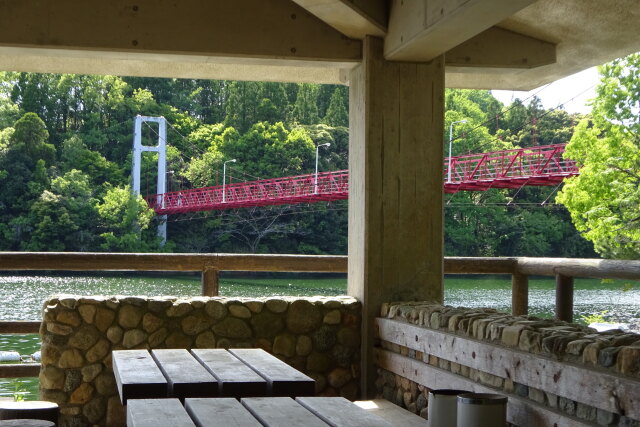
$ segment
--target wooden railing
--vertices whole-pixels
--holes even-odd
[[[55,253],[0,252],[0,270],[23,270],[27,271],[48,270],[79,271],[201,271],[203,296],[218,296],[218,271],[314,272],[347,273],[347,256],[279,255],[215,254],[151,254],[127,253]],[[573,313],[573,277],[640,280],[640,261],[622,261],[591,259],[541,258],[514,257],[510,258],[444,257],[444,271],[448,274],[504,274],[512,276],[512,311],[514,315],[528,314],[528,277],[533,275],[556,277],[556,317],[561,320],[571,321]]]
[[[9,364],[0,364],[0,378],[34,377],[38,377],[40,370],[40,363],[11,363]],[[31,334],[38,333],[40,328],[41,322],[37,321],[0,321],[0,334]]]

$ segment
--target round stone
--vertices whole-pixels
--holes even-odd
[[[165,340],[168,334],[168,332],[166,328],[162,328],[150,335],[148,339],[148,343],[150,347],[154,348],[156,347]]]
[[[244,303],[247,308],[253,313],[259,313],[263,310],[264,302],[255,300],[251,301],[247,301]]]
[[[74,390],[69,399],[69,403],[74,404],[84,404],[90,401],[92,396],[94,392],[94,388],[88,383],[84,383]]]
[[[306,300],[296,300],[291,304],[287,313],[286,322],[287,328],[292,332],[296,334],[303,334],[311,331],[317,328],[322,323],[322,315],[318,307]]]
[[[97,363],[95,364],[89,365],[82,368],[81,372],[82,374],[82,378],[83,382],[91,382],[102,372],[103,368],[102,364]]]
[[[298,337],[296,345],[296,354],[300,356],[306,356],[310,354],[313,348],[313,346],[311,338],[305,335],[302,335]]]
[[[255,331],[256,337],[261,338],[272,339],[284,329],[284,320],[282,315],[275,314],[267,310],[254,314],[251,319],[251,325]]]
[[[163,325],[163,320],[151,313],[145,313],[142,321],[144,331],[148,333],[152,333],[159,329]]]
[[[111,345],[106,339],[101,339],[88,351],[86,355],[87,361],[91,363],[100,360],[106,356],[109,352]]]
[[[169,335],[165,341],[167,348],[190,348],[192,344],[192,338],[180,332],[174,332]]]
[[[123,346],[126,348],[131,348],[137,346],[146,340],[147,334],[143,331],[139,329],[133,329],[125,332],[123,338]]]
[[[118,392],[116,383],[114,375],[111,373],[104,373],[100,375],[95,379],[95,387],[98,393],[102,395],[107,396],[112,395]]]
[[[321,373],[326,372],[329,366],[329,361],[327,357],[324,353],[313,352],[307,357],[306,370],[308,371]]]
[[[121,308],[118,313],[118,321],[119,325],[125,329],[129,329],[134,328],[138,326],[142,318],[143,314],[143,309],[140,307],[128,304],[124,304]]]
[[[112,324],[115,318],[115,311],[102,307],[98,307],[96,313],[94,322],[96,327],[103,332],[107,330]]]
[[[122,338],[123,334],[123,329],[118,326],[113,326],[109,328],[108,327],[106,334],[106,335],[110,342],[114,344],[118,343]]]
[[[197,348],[215,348],[216,340],[214,335],[211,331],[207,331],[200,334],[196,337],[196,341],[195,343]]]
[[[79,315],[75,312],[71,311],[61,311],[56,317],[57,321],[64,324],[76,327],[81,324],[81,319]]]
[[[83,365],[84,359],[82,355],[79,350],[75,349],[68,349],[62,353],[58,362],[58,367],[63,368],[78,368]]]
[[[340,311],[336,309],[337,310],[332,310],[327,313],[324,317],[323,319],[323,323],[333,325],[339,324],[341,320],[341,315]]]
[[[73,335],[69,338],[68,344],[73,347],[77,348],[81,350],[86,350],[93,346],[99,338],[98,333],[95,327],[86,325],[82,327]]]
[[[181,322],[182,331],[188,335],[195,335],[209,328],[211,324],[210,318],[203,313],[199,313],[195,315],[190,315],[184,318]]]
[[[183,300],[181,301],[176,301],[171,307],[167,308],[166,313],[167,317],[181,317],[193,311],[193,308],[189,302]]]
[[[53,334],[58,335],[64,336],[69,335],[73,332],[73,327],[59,323],[51,322],[50,322],[46,324],[47,331]]]
[[[221,302],[217,300],[211,300],[206,303],[205,308],[205,312],[211,317],[216,320],[219,320],[223,318],[227,315],[227,309],[225,305]]]
[[[351,371],[349,369],[341,368],[335,368],[329,373],[327,378],[330,385],[335,388],[340,388],[352,379]]]
[[[94,424],[99,422],[103,417],[106,411],[106,400],[102,397],[98,396],[83,406],[82,411],[83,415],[87,418],[90,423]]]
[[[85,322],[89,324],[93,323],[95,317],[96,311],[96,306],[94,305],[87,304],[83,304],[78,307],[78,310],[81,316],[84,321]]]
[[[244,319],[248,319],[251,318],[251,311],[246,307],[242,305],[229,305],[228,308],[229,311],[232,316]]]
[[[41,387],[47,389],[62,389],[64,385],[65,376],[64,371],[53,366],[45,366],[41,369],[39,377]]]
[[[273,353],[277,355],[282,355],[287,357],[291,357],[295,355],[295,351],[296,345],[294,336],[287,334],[282,334],[275,337],[273,347]]]
[[[251,337],[252,333],[250,328],[245,321],[237,318],[231,317],[227,317],[221,322],[213,326],[213,330],[215,334],[224,337],[242,339],[246,339]]]
[[[286,301],[282,299],[268,299],[265,303],[265,304],[267,308],[268,309],[274,313],[282,313],[286,311],[288,307],[289,303]]]

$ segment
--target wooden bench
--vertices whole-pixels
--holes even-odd
[[[385,427],[405,425],[390,423],[340,397],[302,397],[295,400],[288,397],[257,397],[252,398],[242,398],[240,402],[232,398],[186,398],[184,409],[178,399],[130,399],[127,408],[127,426],[132,427],[180,427],[203,426],[214,427],[219,426],[256,427],[260,426],[275,427],[289,427],[294,426],[317,427]]]
[[[112,363],[117,386],[122,404],[126,405],[128,399],[132,398],[137,399],[160,397],[166,397],[168,393],[168,382],[152,357],[147,350],[128,350],[124,351],[112,351]]]

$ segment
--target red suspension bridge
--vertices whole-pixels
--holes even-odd
[[[330,172],[252,181],[202,188],[169,192],[162,195],[150,195],[145,197],[148,204],[157,214],[162,215],[192,212],[287,204],[309,203],[348,199],[348,170]],[[444,159],[444,193],[455,193],[459,191],[485,191],[491,188],[519,188],[526,185],[533,186],[550,186],[559,185],[564,178],[580,174],[574,161],[561,158],[566,144],[559,144],[452,157]],[[449,163],[452,167],[449,179]]]

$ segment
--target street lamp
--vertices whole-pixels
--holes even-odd
[[[447,183],[451,183],[451,178],[452,148],[452,135],[453,125],[457,123],[466,123],[468,119],[462,119],[464,120],[455,121],[450,124],[449,139],[449,146],[448,167],[448,172]]]
[[[317,145],[316,149],[315,170],[315,179],[314,190],[314,194],[318,194],[318,166],[319,152],[319,148],[324,146],[329,147],[330,147],[331,143],[323,143],[325,144],[321,144]]]
[[[234,159],[230,159],[232,160],[225,161],[223,164],[223,186],[222,193],[223,191],[222,198],[222,203],[226,203],[226,193],[225,189],[226,185],[226,164],[232,162],[234,163],[238,160]]]

